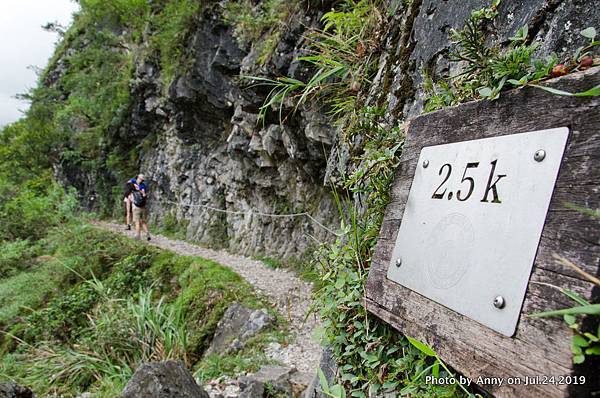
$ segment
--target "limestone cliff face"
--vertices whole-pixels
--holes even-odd
[[[188,72],[177,78],[169,88],[167,98],[161,97],[161,87],[156,83],[160,72],[155,66],[145,63],[137,65],[136,82],[133,91],[136,95],[130,135],[136,136],[155,135],[154,143],[143,154],[140,169],[150,177],[152,185],[151,220],[157,223],[170,212],[180,220],[188,220],[187,236],[202,243],[224,247],[233,251],[249,254],[265,253],[282,257],[299,256],[311,245],[331,238],[331,234],[306,217],[269,217],[254,213],[285,214],[308,212],[323,224],[337,228],[337,211],[329,189],[323,185],[326,161],[335,133],[327,118],[317,109],[301,109],[282,125],[278,120],[259,121],[259,109],[268,93],[265,88],[252,87],[249,81],[241,79],[239,75],[297,75],[303,71],[292,61],[306,25],[313,24],[317,16],[299,15],[295,25],[289,28],[269,62],[259,66],[256,54],[239,48],[230,28],[221,21],[221,16],[210,10],[201,15],[186,50],[193,61]]]
[[[185,48],[190,63],[169,87],[162,87],[161,69],[146,58],[137,61],[131,91],[131,117],[112,140],[141,146],[140,168],[151,180],[151,221],[158,224],[170,214],[186,225],[187,236],[204,244],[215,245],[246,254],[262,253],[281,257],[300,256],[315,242],[331,239],[332,235],[305,217],[265,217],[251,212],[284,214],[307,212],[334,230],[339,221],[329,182],[331,177],[347,172],[350,153],[357,152],[338,139],[338,134],[323,110],[318,108],[301,108],[281,125],[274,112],[263,122],[259,120],[259,110],[268,94],[269,88],[254,87],[239,75],[291,76],[305,81],[310,76],[305,66],[293,61],[303,51],[305,30],[318,24],[323,11],[330,8],[330,4],[306,1],[283,33],[273,55],[263,64],[253,46],[240,48],[229,26],[225,24],[217,6],[210,6],[197,17]],[[386,120],[391,126],[420,114],[423,108],[423,70],[435,80],[457,68],[449,59],[449,30],[462,27],[471,11],[490,4],[484,0],[452,1],[420,0],[409,1],[391,0],[382,6],[387,8],[384,38],[381,43],[380,66],[372,85],[364,89],[367,103],[387,109]],[[489,34],[489,41],[503,45],[523,25],[528,24],[531,37],[542,42],[539,55],[572,53],[582,42],[578,34],[583,28],[599,24],[600,12],[591,1],[544,0],[510,1],[501,2],[498,16]],[[64,164],[59,174],[90,197],[98,186],[95,180],[104,178],[116,185],[120,183],[108,170],[105,177],[84,175]],[[222,213],[211,208],[227,210]]]

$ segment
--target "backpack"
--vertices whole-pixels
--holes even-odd
[[[132,192],[133,198],[133,204],[137,207],[145,207],[146,203],[146,197],[142,195],[141,191],[136,190]]]

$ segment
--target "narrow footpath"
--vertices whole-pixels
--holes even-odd
[[[202,247],[183,241],[172,239],[159,235],[153,235],[150,244],[163,249],[169,250],[181,255],[196,256],[212,260],[235,271],[254,287],[259,294],[264,296],[275,305],[280,314],[289,321],[289,329],[292,334],[289,345],[281,346],[276,343],[269,346],[266,353],[269,357],[286,365],[295,367],[298,371],[310,373],[315,371],[318,367],[321,351],[319,343],[312,337],[318,322],[312,313],[305,321],[312,299],[312,284],[302,280],[293,272],[283,269],[274,269],[267,266],[262,262],[245,257]],[[133,238],[134,232],[125,230],[123,225],[96,221],[95,225],[113,232],[120,233]]]

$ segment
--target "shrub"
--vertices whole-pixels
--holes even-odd
[[[147,19],[150,11],[150,3],[146,0],[78,0],[81,6],[82,11],[86,13],[96,21],[101,21],[109,19],[124,25],[128,25],[133,27],[140,28],[143,26],[143,22]]]
[[[178,220],[176,215],[174,211],[170,211],[162,217],[160,223],[159,232],[164,235],[178,239],[186,239],[186,234],[187,228],[189,225],[190,221],[185,219]]]
[[[230,270],[212,261],[188,257],[176,256],[166,251],[158,257],[150,271],[154,279],[160,282],[164,291],[177,295],[174,298],[176,304],[187,309],[187,326],[190,333],[190,339],[188,343],[190,359],[193,363],[198,360],[206,347],[207,347],[219,321],[227,308],[234,300],[252,306],[256,306],[257,302],[252,293],[252,289],[241,277]]]
[[[317,251],[315,265],[319,273],[320,287],[315,296],[315,305],[323,321],[323,341],[331,348],[340,368],[340,381],[345,389],[357,397],[378,396],[388,393],[416,396],[457,397],[463,394],[457,386],[437,386],[425,383],[423,378],[432,374],[442,377],[449,373],[444,369],[440,370],[439,362],[418,349],[404,336],[366,311],[363,305],[364,290],[372,255],[379,233],[384,212],[389,200],[389,191],[402,148],[403,133],[400,125],[390,128],[383,123],[384,109],[365,107],[356,110],[343,131],[343,139],[351,143],[356,135],[360,134],[365,143],[351,160],[350,168],[343,177],[343,187],[350,194],[361,199],[361,207],[348,205],[346,201],[336,195],[342,224],[339,237],[333,243],[325,244]]]
[[[28,316],[26,322],[30,325],[24,338],[29,341],[58,340],[64,342],[70,340],[73,336],[77,335],[86,323],[86,319],[82,315],[88,312],[94,305],[98,299],[98,294],[91,285],[83,284],[72,288],[64,294],[50,301],[47,307]]]
[[[58,289],[62,279],[68,271],[65,269],[57,268],[55,264],[47,263],[39,266],[31,270],[19,273],[15,275],[4,279],[0,279],[0,328],[12,323],[20,317],[28,313],[30,308],[37,308],[42,305],[48,297],[55,293]]]
[[[0,242],[0,279],[8,277],[25,270],[31,267],[35,263],[33,259],[35,255],[35,249],[33,248],[28,240],[16,240],[14,241],[6,241]]]
[[[140,288],[147,285],[150,281],[144,271],[150,265],[153,255],[149,254],[144,255],[134,254],[126,257],[114,264],[110,269],[110,274],[103,280],[97,279],[92,272],[92,278],[76,285],[63,294],[51,300],[45,308],[34,312],[26,318],[26,322],[29,326],[24,338],[30,342],[49,340],[56,340],[64,342],[70,341],[82,333],[88,321],[83,315],[89,313],[95,306],[99,302],[115,298],[136,298]],[[83,276],[67,265],[69,270],[76,273],[79,278]]]
[[[18,240],[16,239],[35,241],[45,236],[48,230],[61,224],[66,223],[73,218],[76,207],[76,199],[73,191],[67,193],[55,183],[51,183],[46,189],[39,193],[37,189],[25,188],[12,190],[12,195],[4,196],[5,202],[0,202],[0,238],[7,240]]]

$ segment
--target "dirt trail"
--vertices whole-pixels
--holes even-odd
[[[268,356],[289,366],[293,366],[301,372],[314,372],[318,365],[322,347],[313,339],[313,333],[318,324],[312,313],[305,321],[311,302],[312,284],[302,280],[294,273],[287,270],[270,268],[260,261],[229,253],[205,248],[183,241],[172,239],[159,235],[154,235],[149,243],[160,248],[170,250],[181,255],[197,256],[212,260],[233,270],[254,286],[258,293],[267,297],[276,307],[282,316],[288,320],[290,331],[293,335],[290,344],[284,347],[274,344],[267,349]],[[97,222],[98,226],[111,231],[134,237],[134,232],[125,230],[123,225],[103,222]]]

